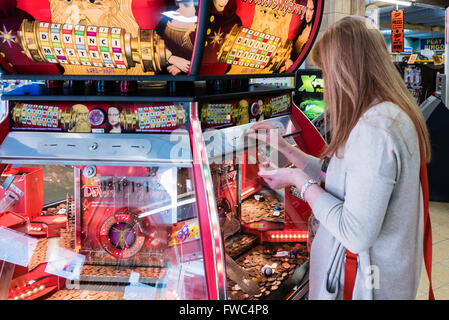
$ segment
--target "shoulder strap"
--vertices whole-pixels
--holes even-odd
[[[429,280],[429,300],[435,300],[432,285],[431,275],[432,263],[432,234],[429,210],[429,189],[426,162],[422,148],[420,143],[421,166],[420,171],[420,178],[424,204],[424,225],[423,246],[424,262]],[[346,250],[345,274],[344,285],[344,300],[352,300],[357,270],[357,259],[358,255]]]
[[[344,294],[343,299],[346,300],[352,300],[354,286],[355,284],[355,280],[357,272],[357,261],[358,255],[351,252],[352,251],[346,250],[345,274],[344,283]]]
[[[429,280],[429,294],[428,296],[429,300],[435,300],[432,285],[431,271],[432,269],[432,233],[430,216],[429,211],[429,191],[427,171],[426,161],[424,157],[424,154],[421,149],[421,164],[420,177],[422,190],[423,194],[424,210],[424,225],[423,246],[424,262],[427,273]]]

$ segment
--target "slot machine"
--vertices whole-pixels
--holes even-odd
[[[310,154],[318,156],[324,146],[324,141],[314,125],[294,103],[292,97],[292,91],[280,88],[267,94],[257,91],[243,99],[219,100],[207,100],[200,102],[200,106],[203,134],[213,183],[221,229],[223,233],[226,259],[233,258],[237,264],[235,268],[255,283],[259,289],[253,291],[242,286],[242,277],[236,277],[232,272],[228,272],[227,291],[231,299],[303,299],[307,288],[308,254],[307,250],[308,232],[308,220],[312,210],[297,197],[298,191],[293,187],[282,190],[272,190],[266,187],[258,175],[259,163],[268,159],[280,167],[287,167],[291,165],[283,156],[265,145],[260,145],[248,136],[247,132],[256,121],[269,121],[289,143],[300,148]]]
[[[316,156],[325,144],[320,134],[293,101],[294,88],[249,83],[249,78],[292,77],[308,54],[319,30],[324,4],[323,0],[295,0],[267,5],[263,3],[239,0],[215,1],[159,1],[128,0],[106,1],[96,4],[84,1],[18,0],[0,4],[0,20],[4,27],[0,34],[0,63],[2,80],[33,81],[2,95],[0,130],[0,214],[22,218],[20,233],[12,232],[14,227],[0,219],[0,252],[11,271],[0,276],[1,299],[14,300],[75,300],[79,299],[116,300],[282,299],[303,297],[307,289],[307,220],[311,210],[296,197],[294,187],[279,191],[267,189],[257,174],[260,158],[255,142],[246,138],[246,130],[256,121],[271,121],[289,142]],[[252,259],[259,253],[266,258],[256,263]],[[274,153],[267,149],[264,156],[274,158]],[[279,165],[290,166],[284,158]],[[245,242],[245,249],[234,245]],[[248,259],[254,272],[249,272]]]

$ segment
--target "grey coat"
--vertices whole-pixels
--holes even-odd
[[[310,299],[343,299],[345,252],[346,248],[359,255],[357,275],[352,299],[415,299],[419,283],[423,254],[423,201],[419,175],[420,171],[420,158],[417,134],[412,121],[399,107],[391,103],[384,102],[374,106],[365,113],[352,131],[340,159],[334,155],[328,166],[325,183],[326,193],[320,195],[314,203],[312,210],[315,217],[320,223],[311,247],[310,260]],[[314,178],[320,177],[321,163],[319,159],[310,156],[304,171]]]

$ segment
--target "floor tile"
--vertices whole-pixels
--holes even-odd
[[[429,208],[432,226],[433,259],[432,264],[432,283],[436,300],[449,300],[449,203],[437,202],[431,202]],[[423,266],[420,282],[416,299],[419,300],[428,300],[428,289],[429,283],[427,274],[424,265]]]

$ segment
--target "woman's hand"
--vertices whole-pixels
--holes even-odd
[[[280,189],[291,186],[295,186],[301,188],[303,184],[307,182],[310,178],[302,170],[294,168],[275,168],[269,167],[265,164],[262,164],[259,168],[259,176],[263,178],[270,188],[275,189]]]
[[[275,168],[271,167],[266,163],[262,163],[259,167],[259,174],[269,186],[270,188],[275,189],[280,189],[291,186],[295,186],[299,190],[301,190],[303,185],[310,180],[310,177],[300,169],[294,168]],[[314,184],[309,187],[305,193],[304,197],[306,202],[312,207],[315,201],[321,194],[325,192],[318,184]]]
[[[290,146],[287,141],[283,138],[279,132],[279,129],[271,122],[257,122],[247,131],[248,137],[265,143],[278,150],[282,153],[286,147]]]
[[[279,130],[272,122],[263,121],[265,122],[256,122],[247,132],[249,138],[264,142],[265,143],[276,149],[281,153],[292,163],[299,169],[304,169],[307,163],[308,155],[298,148],[291,145],[280,135]]]

